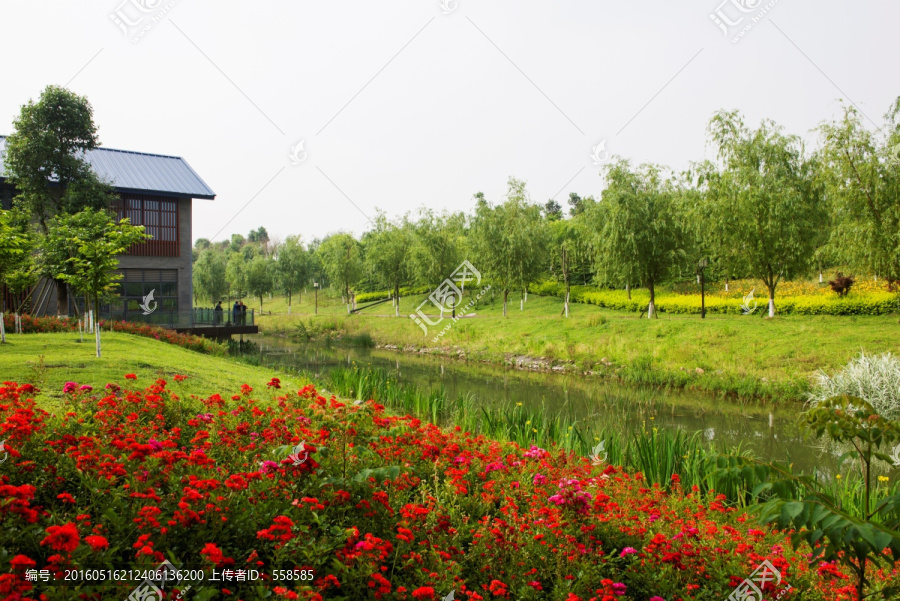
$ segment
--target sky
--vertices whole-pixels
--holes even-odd
[[[2,0],[0,50],[6,68],[0,87],[0,134],[9,134],[21,106],[49,84],[62,85],[90,99],[102,146],[184,157],[217,194],[215,201],[194,200],[193,236],[219,240],[263,226],[276,239],[299,233],[307,241],[338,231],[362,234],[380,209],[393,218],[425,207],[439,211],[472,211],[476,191],[493,203],[502,202],[509,176],[526,181],[531,201],[543,203],[552,197],[565,206],[570,192],[599,198],[603,188],[602,169],[614,155],[684,170],[694,160],[710,158],[705,126],[718,109],[738,109],[752,128],[767,117],[815,146],[817,125],[840,115],[842,101],[856,106],[874,130],[900,91],[893,60],[900,55],[900,3],[892,1],[711,0],[620,2],[592,0],[398,0],[390,2],[283,0],[256,2],[180,0]]]

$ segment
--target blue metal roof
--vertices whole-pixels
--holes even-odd
[[[97,176],[114,187],[119,192],[154,194],[203,199],[215,199],[215,194],[182,157],[144,153],[99,147],[86,153],[85,158]],[[6,144],[6,136],[0,136],[0,179],[4,179],[5,168],[3,162]]]

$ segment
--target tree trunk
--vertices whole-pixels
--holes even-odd
[[[99,358],[101,357],[101,335],[99,323],[99,320],[96,320],[96,324],[95,328],[96,334],[96,357]],[[99,315],[99,303],[97,299],[94,299],[94,303],[95,315]]]
[[[648,318],[657,318],[655,306],[655,291],[654,284],[651,280],[648,285],[650,295],[650,299],[648,307]]]
[[[768,305],[768,316],[771,318],[775,316],[775,304],[774,300],[775,296],[775,287],[773,286],[768,287],[769,292]]]
[[[292,296],[290,292],[288,292],[288,314],[291,314]]]
[[[819,272],[819,283],[822,284],[823,282],[823,276],[822,272]]]
[[[567,277],[566,282],[566,289],[564,305],[565,316],[568,318],[569,316],[569,311],[570,289],[570,284]]]
[[[725,291],[728,292],[729,290],[729,284],[728,279],[726,279],[725,284]]]
[[[503,316],[507,316],[507,302],[509,289],[505,289],[503,292]]]
[[[6,344],[5,328],[4,319],[5,312],[0,311],[0,344]]]
[[[628,301],[632,299],[630,287],[630,284],[626,284],[626,289]]]
[[[66,283],[61,280],[55,280],[57,288],[57,317],[68,317],[68,291]]]
[[[395,311],[395,317],[399,317],[400,316],[399,307],[399,285],[395,285],[394,303]]]

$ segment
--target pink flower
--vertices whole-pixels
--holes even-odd
[[[82,385],[79,389],[82,391],[88,392],[92,391],[92,386],[85,384],[86,385]]]
[[[533,484],[537,486],[538,485],[544,484],[547,480],[547,478],[543,475],[539,473],[538,473],[534,475],[533,480]]]
[[[260,473],[265,474],[278,469],[278,464],[273,461],[268,460],[261,462]]]
[[[649,601],[666,601],[665,599],[659,596],[654,596],[650,598]]]
[[[614,594],[618,596],[621,596],[625,594],[627,587],[622,583],[614,583],[612,586]]]
[[[77,383],[69,381],[71,382],[66,382],[63,388],[63,392],[66,393],[71,393],[75,391],[77,387]]]
[[[147,444],[152,447],[154,451],[158,451],[163,450],[163,446],[160,442],[153,438],[149,439]]]
[[[620,557],[625,557],[628,555],[632,554],[637,553],[637,550],[631,547],[624,547],[620,553]]]

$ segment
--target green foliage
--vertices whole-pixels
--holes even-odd
[[[598,249],[598,262],[607,281],[623,284],[641,283],[647,287],[650,294],[648,316],[653,317],[655,313],[655,286],[665,280],[683,257],[686,243],[684,231],[677,216],[674,183],[670,180],[664,180],[660,168],[645,164],[634,171],[626,160],[620,160],[607,168],[608,187],[604,191],[601,204],[603,209],[596,214],[601,219],[595,226],[598,233],[595,243]]]
[[[309,279],[311,266],[309,255],[304,248],[299,236],[289,236],[276,250],[277,257],[276,262],[275,277],[277,285],[288,297],[289,307],[292,300],[293,294],[301,289]]]
[[[199,255],[193,265],[192,276],[195,298],[201,298],[213,304],[219,302],[227,295],[229,287],[226,277],[227,261],[225,253],[208,246],[198,254]]]
[[[807,426],[819,437],[826,435],[833,443],[847,445],[850,449],[841,459],[852,458],[859,463],[859,478],[861,482],[862,501],[852,513],[842,506],[841,499],[825,491],[817,480],[780,471],[777,475],[782,477],[760,485],[755,492],[770,491],[774,496],[767,502],[754,509],[763,524],[775,523],[781,528],[795,530],[790,539],[796,548],[803,541],[813,548],[812,560],[839,560],[856,575],[857,598],[863,599],[870,584],[867,572],[871,564],[890,564],[884,554],[888,549],[896,562],[900,557],[900,491],[895,489],[876,502],[873,496],[872,472],[876,461],[891,462],[892,458],[882,452],[882,448],[900,442],[900,426],[878,414],[870,403],[858,397],[843,395],[816,403],[805,415]],[[890,586],[877,591],[885,600],[900,591],[900,587]],[[797,493],[800,489],[806,492],[801,499]]]
[[[821,227],[827,216],[821,202],[822,192],[816,176],[818,167],[816,161],[805,156],[800,137],[783,134],[778,126],[770,121],[764,121],[756,131],[749,131],[738,112],[720,111],[711,119],[708,130],[722,165],[721,169],[708,162],[700,168],[700,182],[704,187],[708,213],[706,229],[711,233],[710,244],[716,253],[732,272],[749,274],[763,281],[769,291],[770,305],[769,314],[774,316],[774,296],[777,285],[784,277],[791,277],[806,268],[813,256]]]
[[[227,260],[225,278],[232,297],[241,298],[247,294],[248,290],[248,282],[247,263],[243,254],[239,251],[230,251]]]
[[[4,160],[6,175],[19,192],[15,202],[41,224],[46,233],[47,221],[52,215],[77,212],[85,208],[107,209],[114,196],[109,186],[99,181],[83,158],[83,152],[96,148],[99,144],[91,106],[87,99],[59,86],[49,86],[43,90],[38,101],[30,101],[22,107],[19,115],[13,122],[14,132],[6,139],[6,153]]]
[[[375,275],[378,282],[382,285],[386,286],[398,296],[400,288],[411,280],[413,272],[410,251],[414,239],[412,226],[407,218],[396,221],[389,221],[382,211],[375,217],[374,228],[365,234],[363,238],[366,262]]]
[[[263,307],[263,297],[272,291],[274,286],[274,278],[275,266],[273,261],[263,256],[256,256],[251,260],[247,266],[247,288],[250,293],[259,298],[261,311]]]
[[[503,294],[505,316],[508,293],[512,290],[524,291],[530,283],[538,280],[544,268],[549,239],[549,231],[541,213],[541,207],[530,203],[524,182],[511,177],[508,182],[507,201],[494,207],[485,202],[479,202],[473,224],[471,240],[476,267],[496,284]]]
[[[353,285],[358,281],[362,274],[363,267],[362,248],[360,244],[352,235],[345,233],[339,233],[328,236],[317,249],[316,254],[320,257],[323,269],[333,284],[339,286],[341,293],[348,296]]]
[[[821,177],[832,202],[836,223],[831,232],[829,251],[843,259],[866,267],[892,281],[900,280],[900,249],[896,234],[900,227],[900,172],[892,160],[900,140],[900,124],[896,121],[900,110],[900,97],[885,116],[886,123],[880,131],[886,135],[882,138],[864,127],[859,111],[854,107],[845,105],[843,117],[839,120],[821,124],[819,130],[824,142],[820,154],[823,167]]]

